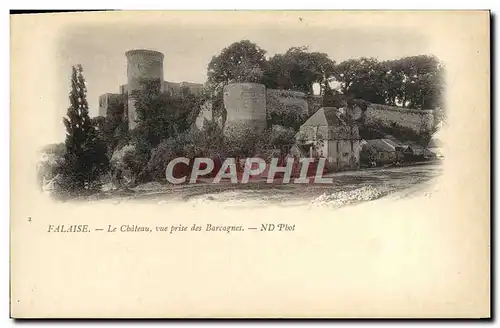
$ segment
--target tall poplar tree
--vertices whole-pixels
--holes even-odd
[[[87,90],[86,89],[82,66],[78,65],[72,67],[71,88],[69,96],[70,102],[70,106],[67,111],[67,117],[62,118],[67,131],[65,143],[66,149],[63,168],[61,172],[65,181],[65,187],[72,191],[95,188],[101,174],[107,170],[109,165],[109,161],[106,155],[106,144],[100,138],[90,118],[88,104],[86,97]]]

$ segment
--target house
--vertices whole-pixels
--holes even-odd
[[[436,155],[426,147],[413,141],[408,141],[403,143],[399,141],[391,135],[386,135],[383,139],[389,139],[389,141],[396,145],[396,151],[398,154],[398,160],[403,159],[407,161],[418,161],[424,159],[435,158]]]
[[[364,161],[372,162],[376,162],[378,164],[387,164],[395,162],[400,159],[401,155],[405,150],[406,148],[402,146],[390,139],[373,139],[369,140],[361,140],[362,156]]]
[[[329,170],[333,170],[354,169],[359,168],[360,148],[359,130],[357,124],[340,110],[334,107],[323,107],[314,113],[300,128],[296,136],[297,146],[294,150],[303,157],[322,157],[327,159],[327,166]]]
[[[385,135],[383,139],[387,142],[391,143],[395,147],[397,158],[397,160],[401,160],[402,158],[412,156],[414,155],[413,144],[413,143],[409,142],[405,142],[405,143],[401,142],[393,136],[391,135]]]
[[[435,157],[435,154],[425,147],[415,143],[410,143],[409,148],[410,146],[414,157],[418,160],[418,158],[423,159],[421,158],[426,159],[430,158]]]

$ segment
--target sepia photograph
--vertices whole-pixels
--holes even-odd
[[[11,316],[17,318],[490,318],[489,126],[490,122],[490,12],[479,11],[276,11],[110,11],[11,15],[11,260]]]
[[[60,55],[63,62],[59,71],[61,97],[69,95],[69,107],[61,118],[60,139],[42,148],[39,169],[39,185],[43,191],[62,201],[82,200],[124,202],[136,201],[162,204],[181,201],[227,202],[235,199],[242,201],[278,202],[284,205],[308,205],[317,203],[340,206],[371,200],[394,193],[413,193],[432,183],[442,170],[441,163],[444,158],[443,134],[447,126],[444,102],[446,69],[442,61],[424,48],[425,42],[417,33],[394,31],[386,34],[391,44],[380,47],[379,34],[351,29],[331,31],[305,27],[294,33],[275,27],[219,33],[219,28],[184,28],[178,31],[161,33],[162,26],[92,26],[84,29],[68,30],[60,41]],[[340,49],[337,42],[325,42],[325,33],[332,38],[345,40]],[[136,48],[149,43],[150,49]],[[298,17],[299,24],[308,24]]]

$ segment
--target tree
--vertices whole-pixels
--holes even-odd
[[[333,90],[328,83],[324,89],[324,90],[322,102],[323,107],[328,107],[343,108],[347,106],[347,103],[344,96],[338,93],[340,92]]]
[[[302,112],[298,106],[288,105],[287,107],[283,106],[279,107],[273,111],[269,110],[267,113],[267,122],[268,126],[278,125],[293,129],[298,130],[303,123],[307,120],[307,114]]]
[[[235,42],[222,50],[219,55],[213,57],[208,66],[207,73],[208,79],[206,85],[205,96],[205,100],[210,100],[212,103],[212,109],[215,115],[221,117],[224,125],[227,115],[223,102],[223,94],[224,86],[230,83],[235,83],[239,82],[244,83],[262,83],[264,73],[267,69],[268,63],[265,56],[266,51],[254,43],[248,40],[241,40],[243,41]]]
[[[248,40],[243,40],[234,43],[223,49],[219,55],[213,57],[208,66],[208,83],[212,86],[214,90],[219,90],[229,83],[240,82],[249,82],[260,83],[262,79],[263,73],[267,68],[268,64],[265,57],[266,51],[255,44]]]
[[[126,144],[132,147],[134,151],[128,151],[124,159],[126,170],[134,182],[144,182],[158,176],[160,159],[165,157],[162,145],[168,140],[173,140],[188,133],[198,114],[200,107],[205,99],[203,95],[195,95],[187,88],[182,88],[179,93],[173,94],[161,92],[161,85],[158,80],[145,80],[140,81],[140,89],[132,91],[131,95],[134,99],[137,112],[137,126],[129,132]],[[117,128],[114,136],[122,130]],[[122,147],[118,138],[117,145]]]
[[[194,131],[194,135],[193,139],[200,149],[197,153],[201,155],[210,156],[219,155],[222,151],[222,147],[224,140],[223,130],[220,126],[217,121],[213,120],[209,120],[205,119],[202,131]]]
[[[292,47],[284,54],[278,54],[269,59],[268,69],[264,72],[264,82],[268,88],[273,88],[302,91],[308,94],[312,94],[312,87],[314,83],[319,83],[323,89],[329,82],[333,76],[335,69],[335,62],[329,58],[326,53],[314,52],[308,52],[307,47]]]
[[[171,95],[167,93],[161,93],[156,81],[151,81],[145,80],[141,82],[142,88],[133,92],[132,95],[135,99],[135,106],[137,111],[138,123],[133,134],[137,140],[138,137],[149,147],[149,151],[158,145],[161,141],[177,135],[184,132],[189,129],[195,120],[203,99],[185,90],[178,94]]]
[[[128,144],[122,147],[117,147],[111,158],[112,174],[114,182],[120,187],[129,187],[135,185],[138,179],[142,178],[146,173],[145,166],[148,160],[149,155],[135,145]]]
[[[278,125],[273,125],[270,132],[269,137],[269,144],[275,147],[280,149],[284,146],[288,146],[295,143],[295,138],[296,132],[293,128],[289,128]]]
[[[230,137],[224,138],[222,149],[224,156],[237,158],[256,157],[265,156],[272,148],[269,142],[270,138],[270,131],[268,130],[261,132],[254,130],[247,130],[243,133],[239,133],[235,131],[230,131]]]
[[[335,78],[340,84],[342,93],[351,97],[365,100],[374,103],[418,109],[431,109],[442,106],[443,80],[444,68],[437,58],[433,56],[420,55],[418,56],[406,57],[395,60],[388,60],[380,63],[374,58],[363,58],[346,60],[338,65],[335,74]]]
[[[86,189],[93,189],[98,186],[97,182],[101,174],[108,169],[109,161],[106,155],[106,146],[102,139],[100,139],[97,131],[93,125],[89,116],[88,105],[86,98],[86,86],[81,65],[77,65],[72,68],[70,99],[70,106],[67,111],[67,117],[62,118],[67,131],[65,143],[66,151],[64,157],[64,163],[60,169],[60,172],[63,176],[65,187],[72,191],[76,191]]]
[[[353,98],[359,98],[374,103],[385,104],[386,96],[386,87],[384,82],[385,74],[384,65],[382,65],[374,58],[368,58],[364,57],[359,59],[350,59],[342,62],[336,67],[335,76],[336,80],[340,83],[340,90],[343,94]]]
[[[407,91],[408,108],[428,109],[437,107],[442,105],[442,94],[444,90],[443,81],[444,68],[436,57],[432,56],[422,55],[420,56],[416,56],[403,58],[402,61],[406,62],[406,67],[405,74],[407,78],[406,82],[408,86]]]
[[[104,120],[99,119],[99,131],[103,140],[105,141],[108,147],[108,156],[110,157],[118,146],[124,146],[128,141],[128,124],[125,120],[125,106],[124,101],[119,101],[115,99],[108,104],[108,111]]]
[[[216,122],[206,120],[204,126],[203,130],[192,129],[171,137],[163,141],[151,151],[151,157],[147,165],[147,169],[150,176],[154,179],[163,179],[165,175],[165,169],[170,161],[177,157],[185,157],[191,160],[189,167],[190,169],[195,157],[209,157],[213,159],[218,159],[222,152],[223,136],[222,131]]]

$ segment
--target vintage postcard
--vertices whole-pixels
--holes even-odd
[[[11,15],[11,317],[24,318],[490,318],[490,15],[489,11],[123,11]]]

